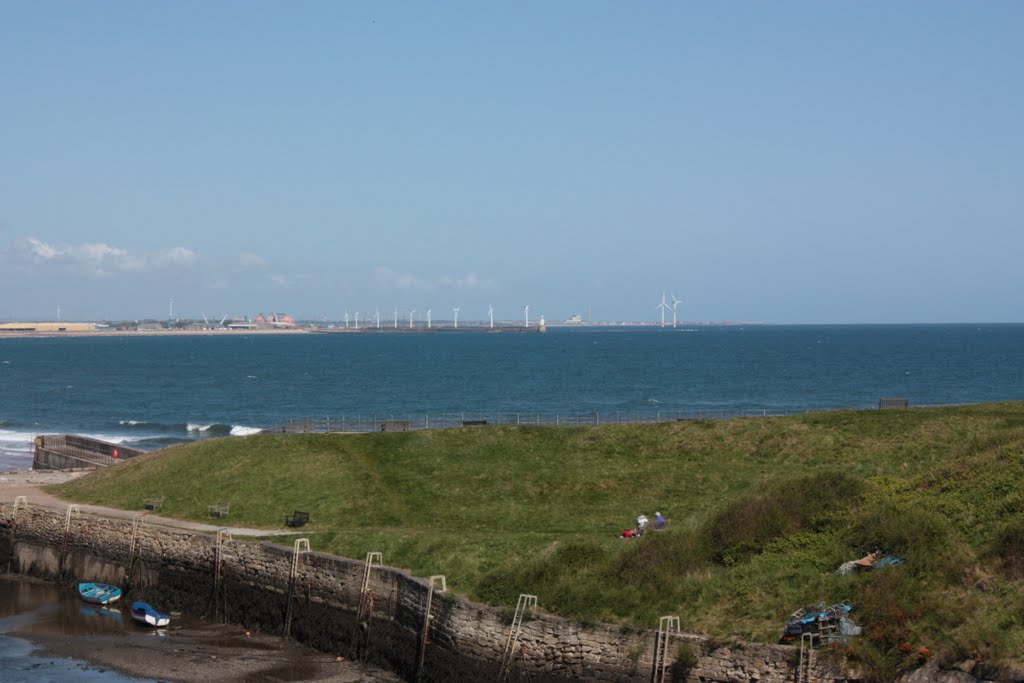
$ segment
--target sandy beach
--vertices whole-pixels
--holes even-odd
[[[309,329],[302,327],[294,328],[260,328],[235,330],[223,329],[201,330],[150,330],[116,329],[48,331],[41,330],[27,331],[12,331],[0,329],[0,339],[31,338],[75,337],[166,336],[232,336],[255,335],[292,335],[309,333]]]

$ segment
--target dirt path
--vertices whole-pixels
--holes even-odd
[[[73,501],[60,499],[44,491],[42,487],[66,482],[89,473],[90,470],[72,471],[19,470],[0,472],[0,505],[12,505],[18,496],[25,496],[29,506],[41,507],[64,512]],[[296,535],[297,532],[272,529],[258,529],[239,527],[230,527],[173,519],[150,513],[146,517],[147,524],[151,525],[213,533],[226,527],[234,537],[263,537]],[[116,519],[132,519],[140,512],[79,503],[81,513]]]

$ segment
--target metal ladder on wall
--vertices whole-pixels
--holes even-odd
[[[664,683],[669,669],[668,656],[669,644],[672,638],[680,633],[680,620],[678,616],[664,616],[660,618],[658,633],[656,637],[655,648],[654,668],[652,676],[652,683]]]
[[[520,594],[502,657],[499,681],[507,681],[510,676],[516,648],[521,633],[523,616],[527,609],[537,608],[537,599],[536,595]]]
[[[372,568],[382,566],[382,552],[368,552],[366,559],[364,573],[360,590],[360,596],[356,616],[356,620],[357,624],[363,621],[364,619],[368,621],[371,611],[370,606],[372,594],[369,587]]]
[[[416,672],[414,680],[418,682],[421,680],[424,666],[426,649],[429,643],[429,635],[430,625],[433,619],[431,612],[434,592],[438,590],[442,592],[446,592],[446,577],[443,575],[435,575],[430,577],[427,597],[424,612],[424,622],[420,641]]]
[[[815,641],[820,639],[818,634],[814,633],[803,633],[801,636],[797,674],[796,679],[797,683],[812,683],[815,647]]]
[[[225,527],[217,530],[214,561],[213,590],[211,596],[212,613],[215,619],[219,612],[224,624],[227,619],[227,592],[223,577],[223,569],[226,547],[233,539],[230,530]],[[221,596],[223,600],[223,607],[220,600]]]
[[[310,544],[308,538],[295,539],[294,545],[289,580],[289,586],[287,599],[286,616],[284,628],[284,636],[288,637],[290,633],[293,609],[293,599],[295,587],[301,556],[310,551]]]
[[[13,506],[12,521],[10,533],[10,542],[13,550],[18,526],[19,511],[28,508],[28,504],[27,497],[23,495],[21,496],[16,496]],[[15,554],[15,553],[11,552],[6,570],[9,574]]]
[[[364,657],[368,649],[370,640],[370,629],[373,610],[374,596],[370,588],[370,580],[373,567],[382,567],[382,553],[378,551],[372,551],[367,553],[362,581],[359,594],[359,600],[352,632],[350,655],[354,654],[357,659]]]
[[[77,504],[69,504],[66,513],[61,550],[59,558],[59,565],[58,572],[63,575],[65,561],[67,554],[68,541],[72,520],[77,517],[81,517],[80,506]]]

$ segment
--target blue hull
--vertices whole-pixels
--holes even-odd
[[[170,616],[160,612],[148,604],[140,601],[132,602],[131,609],[131,615],[133,620],[143,625],[154,627],[163,627],[168,625],[170,621]]]
[[[78,584],[78,590],[81,598],[86,602],[93,604],[105,605],[114,602],[120,598],[122,593],[120,588],[107,584],[86,582]]]

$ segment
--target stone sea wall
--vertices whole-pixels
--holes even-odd
[[[168,528],[90,516],[74,517],[65,533],[66,515],[36,507],[19,510],[16,522],[10,505],[0,513],[0,569],[57,581],[71,586],[81,580],[115,583],[126,590],[126,600],[145,599],[163,609],[238,624],[252,630],[283,634],[323,651],[362,659],[397,672],[409,681],[477,681],[498,677],[514,610],[481,605],[440,591],[433,592],[426,646],[423,641],[429,582],[396,568],[374,566],[369,574],[369,616],[355,623],[365,571],[365,563],[318,552],[301,553],[296,561],[293,548],[265,542],[228,541],[219,546],[214,536]],[[539,612],[526,615],[511,669],[511,680],[549,681],[582,680],[627,682],[653,680],[656,632],[638,632],[610,625],[585,626]],[[679,634],[670,641],[667,680],[695,682],[739,681],[781,683],[795,680],[796,649],[788,646],[760,644],[715,644],[698,635]],[[814,680],[839,682],[856,679],[820,670]]]

